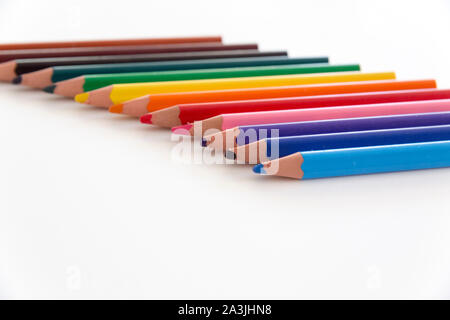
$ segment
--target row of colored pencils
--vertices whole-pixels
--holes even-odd
[[[171,128],[174,133],[200,137],[202,145],[240,164],[254,164],[254,173],[305,179],[445,167],[450,166],[450,89],[437,89],[436,81],[431,79],[397,80],[394,72],[361,72],[359,63],[330,64],[328,57],[289,57],[286,51],[261,51],[256,43],[224,44],[221,37],[204,37],[112,40],[8,44],[0,45],[0,80],[39,89],[49,93],[74,99],[78,102],[108,109],[112,112],[140,118],[141,123]]]

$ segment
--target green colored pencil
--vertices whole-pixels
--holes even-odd
[[[151,72],[110,74],[96,75],[87,75],[60,82],[46,88],[45,91],[69,97],[73,97],[78,94],[97,89],[114,84],[172,81],[194,80],[209,79],[232,78],[279,75],[302,74],[321,73],[359,71],[361,67],[357,64],[338,65],[318,64],[307,64],[305,65],[265,66],[260,67],[230,68],[194,70]]]

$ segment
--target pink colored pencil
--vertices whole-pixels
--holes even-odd
[[[239,126],[248,125],[294,122],[334,119],[354,118],[404,114],[440,112],[450,111],[450,99],[444,99],[442,100],[405,102],[347,106],[341,107],[332,107],[301,109],[274,111],[224,114],[201,121],[197,121],[193,124],[184,125],[172,128],[172,131],[178,134],[194,135],[194,128],[196,134],[208,135]]]

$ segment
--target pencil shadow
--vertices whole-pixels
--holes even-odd
[[[0,82],[0,89],[7,88],[9,89],[10,88],[15,86],[11,83],[5,82]]]
[[[32,90],[27,90],[31,88],[29,88],[18,85],[15,85],[11,83],[4,82],[0,82],[0,90],[6,89],[4,90],[10,92],[19,92],[34,91]]]
[[[283,177],[275,176],[266,176],[255,174],[252,170],[254,165],[247,164],[225,163],[220,163],[218,164],[204,164],[205,170],[209,170],[214,171],[218,174],[222,174],[228,177],[231,177],[232,180],[237,180],[241,182],[249,183],[249,185],[257,184],[260,185],[268,184],[266,185],[280,184],[280,183],[289,185],[294,183],[298,186],[299,184],[310,183],[314,183],[314,180],[307,180],[301,183],[296,179],[291,179]]]
[[[0,90],[4,90],[14,94],[33,95],[33,98],[41,102],[39,107],[45,109],[52,109],[57,110],[60,114],[66,112],[72,115],[75,114],[81,117],[85,116],[87,121],[101,121],[102,125],[122,129],[123,134],[138,136],[141,139],[145,139],[157,144],[159,148],[170,149],[174,142],[173,135],[169,128],[148,125],[140,123],[139,118],[120,114],[110,113],[107,109],[78,103],[69,98],[57,95],[53,95],[39,90],[27,87],[15,85],[8,83],[0,83]],[[316,183],[320,183],[320,179],[314,180],[307,180],[300,182],[295,179],[286,178],[274,176],[262,176],[252,172],[253,165],[236,164],[223,158],[222,161],[201,164],[205,170],[209,170],[215,174],[252,184],[270,184],[279,183],[288,184],[293,183],[303,185],[312,185]],[[352,177],[339,177],[332,180],[344,179],[348,179]]]
[[[80,111],[80,112],[93,113],[98,113],[107,114],[108,112],[108,110],[104,108],[101,108],[90,105],[75,103],[73,104],[78,107]]]
[[[30,93],[41,92],[41,89],[33,88],[26,86],[9,83],[1,83],[7,85],[4,87],[8,86],[8,91],[13,92]]]
[[[71,98],[58,95],[55,95],[43,92],[43,93],[47,95],[44,96],[46,96],[53,101],[60,102],[66,102],[70,101],[74,102],[75,101]]]
[[[146,131],[146,132],[161,133],[165,133],[169,135],[170,137],[171,133],[170,129],[162,127],[148,125],[142,124],[138,121],[137,123],[140,125],[139,128]]]
[[[120,114],[112,113],[108,112],[108,114],[110,117],[111,121],[120,122],[129,122],[140,123],[139,118],[129,116]]]

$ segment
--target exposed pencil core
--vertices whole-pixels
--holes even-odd
[[[228,150],[227,150],[225,154],[225,156],[227,159],[236,160],[236,153],[234,151]]]
[[[141,123],[148,124],[152,124],[152,114],[145,114],[147,115],[143,115],[140,119]]]
[[[189,131],[192,129],[193,125],[191,124],[184,124],[186,125],[177,126],[172,128],[171,131],[174,133],[184,135],[191,135]]]
[[[114,105],[109,108],[109,112],[113,113],[117,113],[121,114],[123,111],[123,104],[117,104],[115,105]],[[151,121],[151,116],[150,119]]]
[[[22,80],[22,76],[18,76],[14,78],[13,77],[12,83],[15,84],[21,84]]]
[[[88,100],[89,96],[89,93],[81,93],[83,94],[79,94],[75,96],[75,101],[79,103],[84,103]]]
[[[262,164],[258,164],[253,167],[253,172],[257,174],[266,174],[266,171],[264,169],[264,165]]]
[[[56,85],[51,85],[46,87],[42,90],[45,92],[53,94],[56,87]]]

